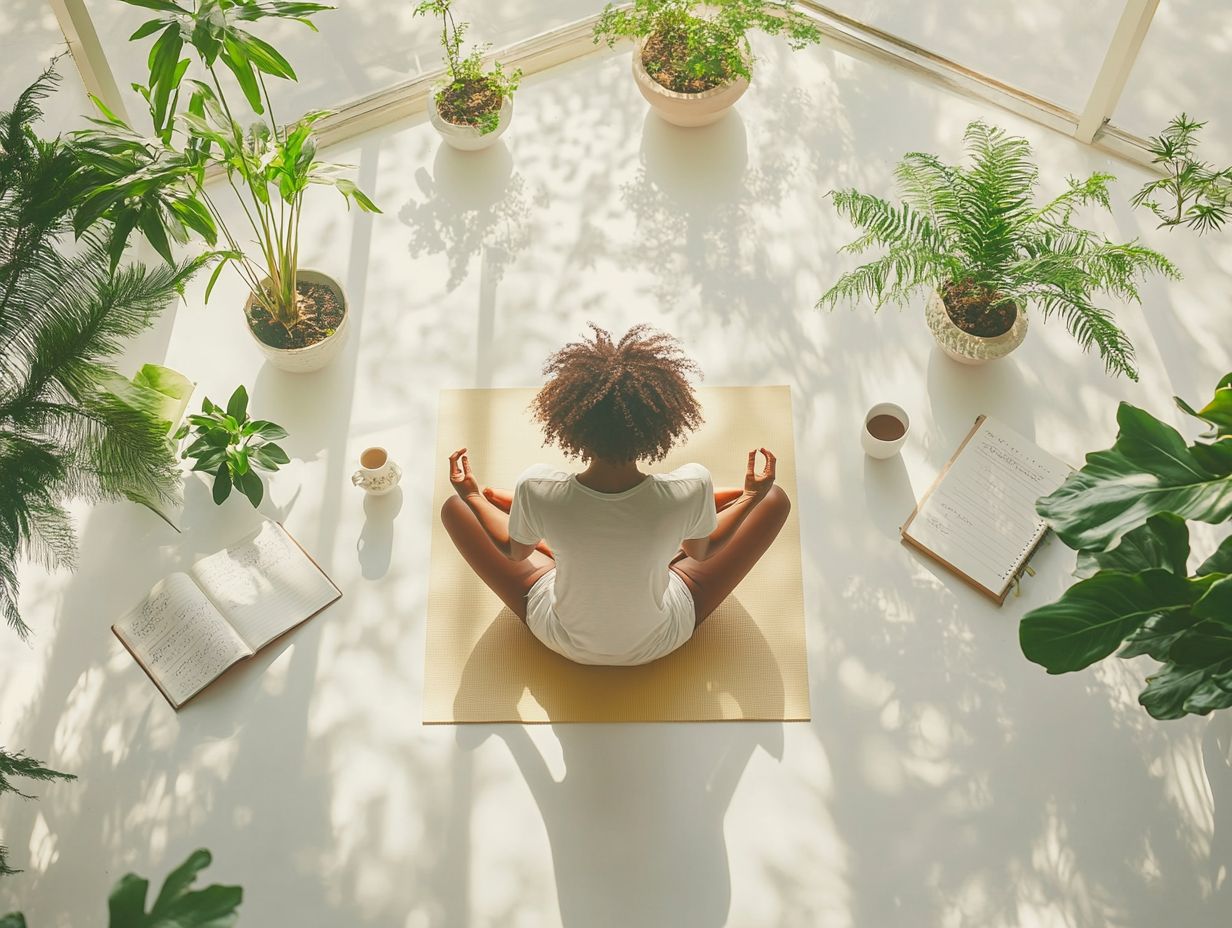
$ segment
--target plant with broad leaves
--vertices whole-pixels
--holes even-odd
[[[127,874],[115,885],[108,899],[109,928],[231,928],[238,919],[238,908],[243,899],[242,887],[213,884],[201,889],[191,889],[198,874],[213,861],[209,850],[201,849],[195,851],[167,877],[151,908],[146,912],[149,881],[134,874]],[[28,928],[24,918],[19,912],[0,918],[0,928]]]
[[[438,15],[441,20],[441,43],[446,55],[447,83],[435,92],[436,105],[443,118],[455,124],[474,126],[484,135],[498,128],[502,103],[516,91],[522,75],[520,68],[506,75],[500,61],[494,61],[491,70],[484,70],[484,57],[490,46],[478,46],[463,57],[461,51],[464,35],[469,26],[468,22],[456,23],[452,13],[453,0],[423,0],[413,9],[416,16]]]
[[[1201,234],[1219,228],[1232,217],[1232,165],[1219,171],[1196,157],[1197,134],[1207,123],[1193,121],[1184,112],[1170,122],[1164,132],[1150,139],[1147,148],[1156,164],[1165,172],[1165,176],[1144,185],[1132,198],[1133,206],[1146,206],[1160,219],[1159,228],[1185,225]]]
[[[192,414],[176,434],[176,439],[183,439],[192,434],[195,439],[182,451],[182,458],[195,460],[191,470],[209,473],[214,478],[212,494],[215,503],[221,505],[230,495],[233,487],[238,488],[256,508],[264,496],[263,482],[256,470],[277,471],[281,465],[289,462],[289,457],[277,441],[287,436],[286,430],[270,421],[250,419],[248,415],[248,394],[241,384],[232,394],[224,410],[205,397],[201,414]]]
[[[600,15],[593,32],[594,43],[605,41],[610,48],[621,38],[644,39],[643,62],[648,73],[663,86],[678,92],[700,92],[740,78],[750,78],[753,61],[746,35],[755,30],[771,35],[785,35],[791,48],[798,50],[820,41],[822,35],[815,23],[786,0],[634,0],[631,6],[608,4]]]
[[[994,315],[1009,305],[1024,311],[1028,303],[1036,303],[1046,319],[1058,314],[1083,349],[1097,348],[1107,371],[1137,379],[1133,348],[1108,309],[1094,305],[1098,293],[1140,303],[1138,281],[1151,271],[1176,279],[1180,273],[1164,256],[1134,241],[1121,245],[1071,223],[1075,208],[1093,204],[1109,210],[1109,174],[1095,173],[1083,180],[1070,178],[1065,192],[1038,206],[1034,197],[1039,174],[1028,141],[976,120],[963,133],[972,165],[947,165],[934,155],[915,152],[905,154],[894,172],[904,196],[900,205],[853,189],[829,193],[837,210],[864,233],[842,251],[860,254],[874,245],[887,249],[885,255],[842,276],[818,301],[819,308],[845,301],[870,300],[878,310],[889,301],[903,305],[922,287],[961,296],[984,308],[972,318]]]
[[[0,748],[0,794],[10,792],[23,799],[33,799],[33,796],[23,792],[13,783],[13,778],[22,778],[39,782],[66,781],[77,779],[74,775],[56,771],[46,767],[39,761],[26,755],[22,752],[11,753]],[[22,871],[10,868],[7,859],[7,849],[0,844],[0,875],[11,875]],[[4,928],[4,922],[0,919],[0,928]]]
[[[1170,719],[1232,707],[1232,536],[1228,537],[1189,575],[1190,539],[1187,520],[1216,524],[1232,523],[1232,375],[1222,378],[1211,401],[1198,410],[1176,397],[1179,408],[1211,426],[1198,442],[1188,445],[1178,432],[1143,410],[1123,402],[1118,411],[1118,438],[1111,449],[1088,454],[1084,468],[1072,474],[1058,490],[1037,502],[1037,510],[1065,544],[1078,551],[1078,581],[1057,602],[1027,612],[1019,625],[1023,654],[1053,674],[1080,670],[1118,650],[1123,659],[1147,654],[1164,665],[1150,677],[1138,700],[1155,719]]]
[[[147,103],[154,135],[139,132],[92,97],[101,115],[92,119],[93,127],[72,136],[80,158],[105,177],[76,213],[78,231],[101,219],[112,223],[109,252],[117,263],[134,228],[143,232],[161,256],[171,261],[173,241],[184,243],[195,233],[214,249],[209,257],[219,259],[205,292],[207,302],[222,269],[232,263],[254,295],[256,303],[289,332],[301,322],[303,308],[296,291],[303,198],[309,185],[330,185],[365,212],[380,210],[343,172],[344,167],[318,160],[312,127],[329,113],[316,110],[283,127],[274,116],[266,79],[297,80],[293,67],[275,48],[242,27],[266,19],[298,20],[316,31],[310,16],[332,8],[321,4],[280,0],[169,0],[121,0],[160,13],[134,31],[131,41],[158,34],[149,52],[149,86],[134,85]],[[256,258],[243,250],[242,236],[226,222],[205,177],[208,168],[220,170],[237,198],[260,255]],[[246,125],[240,121],[238,104],[226,96],[220,72],[228,71],[238,84],[247,107],[258,117]],[[203,81],[188,77],[194,58]]]

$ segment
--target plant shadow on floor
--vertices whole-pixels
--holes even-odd
[[[563,755],[564,775],[556,776],[526,727],[520,724],[468,724],[458,730],[459,746],[470,752],[492,735],[505,742],[531,792],[543,821],[551,850],[562,923],[565,928],[616,928],[678,924],[681,912],[688,912],[689,926],[721,926],[728,923],[732,880],[724,831],[725,814],[751,756],[759,746],[777,761],[783,757],[783,723],[741,721],[696,723],[553,723],[550,727]],[[512,613],[504,609],[484,632],[466,663],[457,698],[461,703],[479,686],[490,697],[495,684],[502,717],[516,717],[516,705],[527,695],[553,718],[564,718],[574,709],[559,673],[535,673],[544,664],[532,663],[524,680],[515,673],[493,680],[492,668],[507,660],[509,635],[531,635]],[[705,694],[714,711],[726,701],[760,714],[782,713],[782,678],[763,678],[752,669],[765,666],[765,657],[747,653],[714,667]],[[739,637],[756,650],[768,647],[763,637],[745,632]],[[752,623],[752,617],[740,606],[721,620]],[[624,668],[586,668],[583,673],[621,674]]]

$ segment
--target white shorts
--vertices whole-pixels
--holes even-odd
[[[629,666],[648,663],[669,654],[689,640],[695,629],[695,610],[692,595],[684,581],[674,570],[668,570],[669,580],[663,599],[669,614],[660,634],[653,636],[633,652],[623,655],[610,655],[590,653],[575,646],[557,618],[554,607],[555,602],[554,587],[556,570],[552,569],[537,580],[527,593],[527,625],[534,635],[548,648],[577,663],[596,665]]]

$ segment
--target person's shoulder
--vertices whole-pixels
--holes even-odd
[[[712,479],[708,468],[698,463],[687,463],[667,473],[656,475],[656,479],[667,484],[709,483]]]

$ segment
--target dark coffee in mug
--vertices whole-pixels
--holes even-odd
[[[875,438],[881,441],[892,442],[897,440],[905,434],[906,428],[905,424],[895,416],[886,414],[879,414],[871,418],[866,425],[868,432]]]

